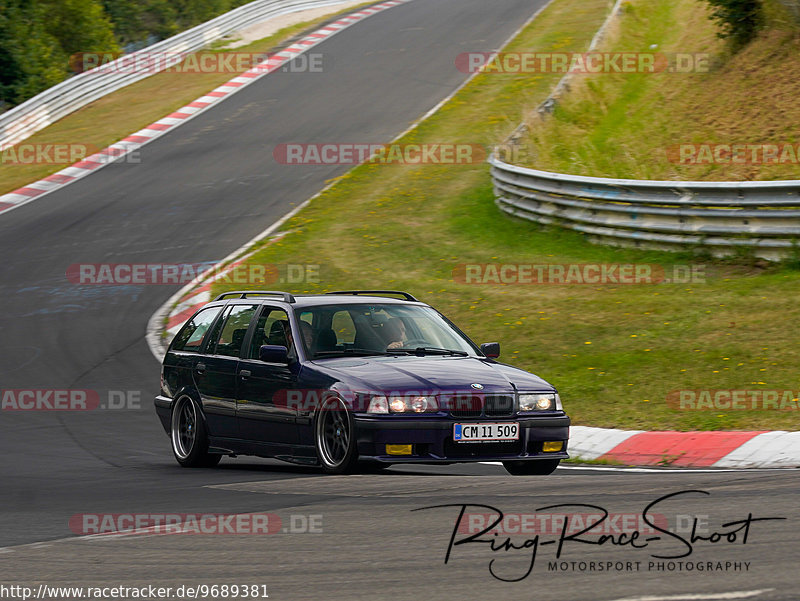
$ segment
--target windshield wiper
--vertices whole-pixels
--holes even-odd
[[[414,348],[399,348],[387,349],[387,354],[401,353],[405,354],[412,353],[419,355],[438,355],[461,356],[468,356],[468,352],[464,351],[432,347],[418,347]]]
[[[315,358],[321,358],[335,356],[384,356],[388,354],[382,351],[366,349],[348,348],[340,350],[318,351],[312,356]]]

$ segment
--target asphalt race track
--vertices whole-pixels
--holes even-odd
[[[784,471],[723,472],[633,471],[565,468],[546,478],[513,478],[497,465],[393,468],[382,474],[324,478],[317,471],[266,460],[225,458],[217,470],[179,469],[151,405],[158,388],[158,365],[145,342],[145,327],[152,313],[176,291],[170,286],[77,286],[66,279],[68,265],[86,263],[193,263],[223,258],[348,168],[279,166],[271,155],[276,144],[294,142],[388,142],[449,94],[467,77],[453,65],[457,53],[494,50],[544,3],[538,0],[414,0],[359,22],[313,49],[326,55],[323,73],[274,72],[141,150],[141,163],[114,165],[0,217],[0,389],[81,389],[97,391],[101,399],[127,397],[127,410],[0,412],[0,581],[30,586],[40,583],[95,586],[263,584],[272,599],[526,599],[611,600],[692,593],[687,599],[798,599],[797,473]],[[483,504],[510,513],[530,513],[550,504],[587,503],[634,517],[661,496],[685,490],[703,490],[664,501],[659,507],[666,518],[701,516],[699,534],[728,533],[739,526],[725,525],[752,517],[788,518],[751,523],[745,545],[743,531],[714,543],[698,539],[684,561],[722,563],[723,570],[650,569],[651,555],[677,556],[689,547],[669,534],[641,549],[617,540],[600,546],[567,541],[558,562],[642,562],[638,570],[589,571],[588,565],[550,571],[559,532],[543,533],[532,574],[518,582],[502,582],[489,572],[511,581],[524,575],[530,563],[531,548],[493,551],[487,543],[454,546],[447,566],[444,561],[459,506],[411,511],[429,505]],[[70,517],[81,513],[209,513],[271,513],[276,534],[225,536],[157,535],[80,538],[70,526]],[[597,508],[563,508],[573,514],[597,513]],[[529,536],[511,539],[521,546]]]

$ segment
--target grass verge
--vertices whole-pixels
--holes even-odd
[[[523,141],[530,147],[527,164],[538,169],[575,174],[621,178],[670,180],[770,180],[798,178],[800,106],[792,100],[800,94],[800,80],[795,75],[800,69],[800,29],[774,2],[767,2],[769,27],[752,43],[732,56],[726,43],[717,38],[715,25],[708,18],[708,4],[694,0],[630,0],[624,3],[620,19],[598,51],[654,53],[672,57],[683,53],[688,72],[666,70],[654,73],[600,73],[578,77],[550,119],[530,118],[530,135]],[[680,145],[748,145],[795,145],[790,155],[781,153],[768,164],[751,164],[724,157],[721,163],[708,155],[697,155],[698,161],[681,163]]]
[[[627,466],[625,464],[617,461],[606,459],[588,459],[574,458],[562,460],[562,464],[567,465],[580,466],[584,465],[589,466],[619,467]]]

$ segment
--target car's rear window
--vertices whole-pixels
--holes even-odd
[[[199,352],[205,338],[205,336],[221,309],[221,306],[204,308],[200,311],[188,321],[176,336],[170,346],[170,350],[189,352]]]

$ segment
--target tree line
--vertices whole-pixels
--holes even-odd
[[[72,73],[70,57],[83,53],[110,53],[129,52],[169,37],[246,3],[251,0],[0,0],[0,108],[11,107],[64,80]]]

